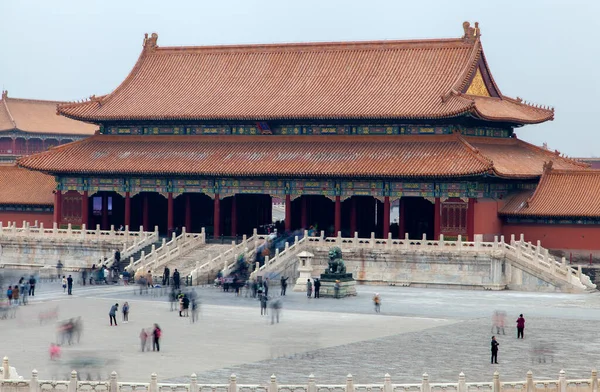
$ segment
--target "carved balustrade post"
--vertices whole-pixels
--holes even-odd
[[[567,385],[566,374],[564,370],[561,370],[559,373],[558,388],[558,392],[567,392]]]
[[[118,392],[117,374],[116,371],[112,371],[110,375],[110,379],[109,392]]]
[[[197,376],[194,372],[191,376],[189,392],[198,392],[199,390],[197,380]]]
[[[3,375],[3,379],[7,380],[10,376],[9,373],[10,369],[9,364],[8,357],[5,356],[3,359],[2,363]]]
[[[456,243],[457,251],[460,252],[461,252],[462,248],[462,235],[459,234]]]
[[[527,373],[526,380],[526,392],[535,392],[535,386],[533,382],[533,374],[531,370],[530,369]]]
[[[77,378],[77,373],[74,369],[70,374],[70,378],[67,390],[69,392],[77,392],[78,381]]]
[[[497,371],[495,371],[493,375],[493,379],[492,392],[501,392],[501,386],[499,376],[499,372]]]
[[[38,392],[40,391],[39,387],[38,372],[35,368],[32,372],[31,379],[29,383],[29,392]]]
[[[440,234],[439,238],[439,242],[438,244],[441,250],[442,249],[443,249],[445,245],[444,234]]]
[[[457,392],[467,392],[466,383],[466,378],[464,373],[462,371],[459,375],[458,387]]]
[[[268,388],[268,392],[278,392],[278,387],[276,377],[273,373],[270,378],[270,383]]]
[[[387,373],[384,375],[384,379],[383,392],[393,392],[391,380],[391,376]]]
[[[230,377],[228,389],[228,392],[237,392],[238,388],[237,386],[236,375],[234,374],[233,373]],[[276,390],[274,391],[276,392]]]
[[[350,373],[349,375],[348,373],[346,383],[346,387],[345,392],[354,392],[354,386],[353,377]]]
[[[591,387],[591,392],[598,392],[598,376],[596,368],[591,371],[591,379],[590,383]]]
[[[149,392],[158,392],[157,378],[157,374],[156,373],[152,373],[151,375],[151,379],[149,387]]]
[[[422,377],[421,392],[431,392],[431,387],[429,381],[429,377],[427,373],[424,373]]]
[[[312,373],[311,375],[310,373],[307,388],[307,392],[317,392],[316,384],[315,381],[315,377]]]

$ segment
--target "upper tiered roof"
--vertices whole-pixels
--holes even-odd
[[[567,170],[555,169],[553,163],[548,163],[535,191],[528,191],[520,193],[511,198],[500,211],[500,215],[530,218],[600,218],[600,170]]]
[[[463,38],[454,39],[320,43],[187,47],[158,47],[156,33],[146,37],[141,55],[129,75],[112,93],[82,102],[59,105],[59,113],[71,118],[98,123],[123,120],[228,120],[393,119],[437,119],[468,115],[494,122],[506,122],[518,125],[544,122],[553,118],[553,110],[526,104],[520,100],[504,97],[493,80],[482,49],[478,24],[472,27],[465,21]]]
[[[490,175],[507,178],[538,178],[546,161],[554,161],[559,168],[580,170],[588,166],[514,138],[465,137],[455,133],[450,135],[363,136],[358,134],[350,138],[340,135],[330,135],[311,138],[300,136],[218,136],[186,135],[173,136],[135,135],[95,135],[84,140],[53,148],[48,151],[19,159],[19,166],[54,174],[161,175],[321,177],[376,178],[429,177],[456,177]]]
[[[99,126],[74,120],[61,116],[57,116],[56,109],[57,105],[65,102],[39,100],[23,99],[8,97],[8,92],[3,90],[0,102],[0,132],[16,130],[29,133],[44,134],[67,135],[92,135]]]

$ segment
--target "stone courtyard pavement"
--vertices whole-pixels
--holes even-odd
[[[274,373],[280,383],[306,383],[308,374],[314,374],[318,383],[344,384],[347,373],[354,375],[356,383],[379,382],[387,372],[395,383],[419,383],[423,372],[429,373],[431,382],[455,381],[462,370],[470,381],[489,381],[497,369],[504,381],[523,380],[528,369],[533,370],[535,379],[556,378],[562,368],[570,378],[588,378],[591,369],[600,364],[600,340],[596,331],[600,313],[600,294],[584,294],[580,295],[476,291],[358,286],[358,297],[341,299],[307,299],[303,293],[288,293],[284,300],[281,322],[271,326],[269,317],[261,317],[257,301],[210,287],[196,289],[202,301],[200,322],[196,324],[169,311],[169,305],[164,298],[134,295],[131,287],[75,287],[74,296],[68,298],[57,285],[43,285],[32,304],[19,310],[17,320],[0,320],[0,355],[6,355],[21,375],[28,377],[33,367],[39,371],[41,379],[64,378],[75,357],[91,357],[112,362],[101,369],[94,369],[92,376],[105,378],[114,368],[122,381],[149,381],[151,372],[157,372],[160,381],[188,382],[190,373],[196,373],[201,383],[226,383],[232,372],[238,376],[238,383],[265,384]],[[40,325],[36,315],[59,306],[59,320],[81,315],[85,328],[80,345],[63,346],[63,359],[59,362],[49,361],[48,345],[56,339],[56,323]],[[491,315],[496,308],[508,312],[506,335],[500,335],[499,365],[489,364]],[[164,332],[160,353],[141,353],[139,345],[139,331],[157,322]],[[131,306],[130,323],[113,327],[108,326],[108,310],[113,303],[128,301]],[[516,340],[514,322],[521,311],[527,320],[525,340]],[[375,314],[370,302],[375,290],[382,295],[382,314]]]

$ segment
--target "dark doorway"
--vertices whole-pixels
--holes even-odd
[[[428,239],[433,239],[434,235],[434,204],[421,197],[403,197],[405,218],[404,217],[405,230],[409,235],[409,239],[421,239],[425,233]]]

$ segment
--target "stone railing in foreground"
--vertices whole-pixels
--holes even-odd
[[[598,379],[596,370],[592,370],[590,379],[567,379],[564,370],[560,372],[557,380],[535,380],[531,371],[527,372],[525,380],[508,382],[501,381],[499,373],[495,372],[490,382],[467,382],[465,374],[460,372],[456,383],[431,383],[427,374],[423,374],[421,382],[410,384],[394,384],[389,374],[385,374],[381,382],[365,384],[354,383],[353,375],[347,374],[344,384],[319,384],[312,374],[307,377],[307,382],[303,384],[279,384],[275,375],[264,381],[254,380],[255,384],[239,384],[236,375],[231,375],[227,384],[210,384],[198,383],[196,375],[192,373],[189,384],[159,383],[157,373],[152,373],[148,382],[120,382],[116,372],[112,372],[107,381],[78,381],[77,371],[70,372],[70,380],[39,380],[37,371],[33,370],[30,379],[12,378],[17,372],[11,372],[5,357],[3,365],[4,369],[0,378],[0,391],[5,392],[64,392],[83,392],[96,391],[119,392],[223,392],[377,392],[429,392],[436,391],[469,392],[536,392],[540,391],[553,392],[598,392]]]
[[[73,229],[70,223],[66,228],[60,228],[55,224],[50,228],[45,228],[41,222],[39,227],[30,225],[24,220],[22,227],[17,227],[16,222],[10,222],[5,226],[3,222],[0,222],[0,238],[7,239],[20,239],[68,241],[71,240],[79,242],[88,240],[91,241],[103,241],[117,243],[132,243],[139,239],[153,234],[153,232],[145,232],[142,227],[137,231],[131,231],[126,225],[125,230],[121,231],[115,230],[113,225],[110,230],[101,230],[99,225],[94,229],[90,229],[83,225],[81,229]]]
[[[206,245],[206,236],[204,227],[200,233],[187,233],[184,226],[181,234],[177,237],[174,232],[172,238],[168,243],[164,238],[161,246],[157,248],[153,245],[149,253],[142,252],[139,259],[135,261],[130,259],[129,271],[145,271],[150,270],[154,273],[158,272],[159,268],[201,246]]]
[[[236,245],[234,240],[232,243],[232,247],[206,262],[198,266],[188,274],[194,282],[204,281],[200,279],[204,274],[208,274],[216,268],[222,267],[225,272],[229,271],[236,263],[238,255],[243,254],[247,257],[250,257],[251,253],[255,251],[257,247],[269,238],[269,234],[258,234],[255,228],[252,236],[247,238],[245,234],[241,243]]]

